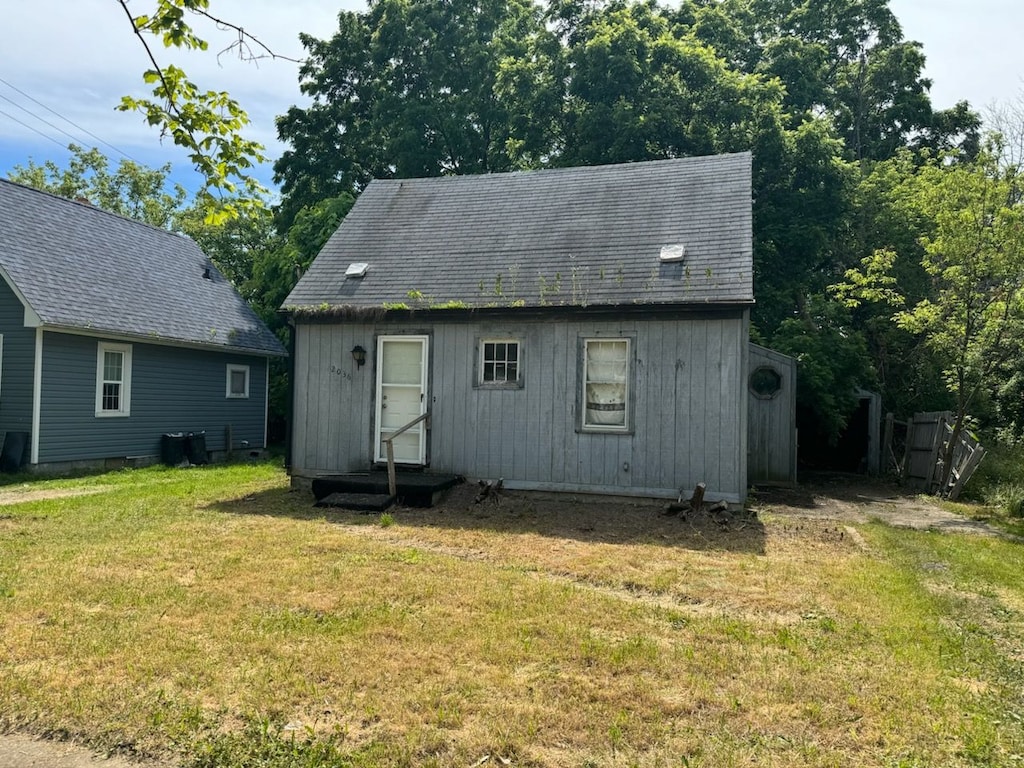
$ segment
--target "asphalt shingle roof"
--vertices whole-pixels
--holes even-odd
[[[144,341],[181,343],[273,355],[285,354],[283,346],[191,239],[79,203],[0,179],[0,267],[45,327],[86,330],[101,335],[137,337]],[[203,276],[209,267],[210,280]]]
[[[415,307],[455,305],[472,307],[613,306],[643,304],[752,303],[751,156],[747,153],[637,163],[485,175],[371,182],[284,304],[284,309]],[[683,262],[661,263],[662,248],[680,245],[686,250]],[[345,277],[346,268],[359,261],[370,265],[364,278]]]

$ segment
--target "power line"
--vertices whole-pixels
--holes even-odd
[[[0,98],[16,107],[32,117],[66,136],[74,142],[78,143],[81,139],[65,131],[52,123],[37,115],[21,105],[0,93]]]
[[[52,142],[64,150],[68,150],[66,146],[51,136],[40,131],[36,128],[24,122],[4,111],[0,109],[0,114],[30,130],[42,137]]]
[[[41,106],[84,132],[120,154],[126,159],[142,167],[148,167],[102,139],[56,112],[12,85],[0,77],[0,82],[4,83]],[[71,139],[76,144],[86,144],[79,138],[69,133],[4,95],[0,93],[0,99],[6,101],[32,117]],[[67,151],[68,146],[42,131],[4,111],[0,109],[0,114]],[[167,178],[167,183],[173,186],[180,186],[189,194],[194,196],[196,191],[191,186]]]
[[[118,153],[127,159],[139,164],[139,162],[124,152],[78,124],[54,110],[20,89],[8,81],[0,77],[0,82],[6,85],[10,88],[49,112]],[[15,105],[32,115],[32,113],[19,105]],[[53,127],[66,135],[71,136],[62,130],[51,125]],[[33,117],[45,121],[33,114]],[[4,97],[8,101],[13,104],[14,102]]]

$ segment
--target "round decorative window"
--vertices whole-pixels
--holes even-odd
[[[772,399],[778,394],[782,386],[782,378],[779,372],[769,366],[761,366],[756,369],[750,374],[749,383],[749,387],[752,393],[757,397],[763,399]]]

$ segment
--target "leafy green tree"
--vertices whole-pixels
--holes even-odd
[[[928,94],[932,82],[923,76],[925,58],[920,43],[905,40],[900,25],[885,0],[748,0],[746,12],[736,15],[745,22],[756,56],[750,58],[754,70],[776,76],[786,85],[785,111],[798,121],[823,112],[831,117],[852,159],[887,159],[899,148],[926,141],[935,149],[976,141],[980,121],[964,102],[947,111],[934,112]]]
[[[499,98],[499,79],[507,62],[523,57],[534,39],[545,35],[539,7],[528,0],[378,0],[365,12],[340,13],[338,33],[325,42],[305,35],[301,38],[310,55],[301,70],[302,90],[314,100],[308,108],[291,107],[278,121],[279,136],[292,145],[275,164],[276,179],[282,184],[281,222],[286,229],[302,207],[315,205],[320,199],[359,191],[370,178],[431,176],[509,170],[514,166],[512,148],[520,159],[530,151],[531,135],[513,136],[514,109],[507,96]]]
[[[281,239],[276,232],[272,212],[269,207],[242,207],[236,216],[220,223],[210,223],[203,206],[197,203],[184,210],[177,216],[176,223],[180,230],[192,237],[248,302],[259,311],[265,290],[256,278],[256,266],[281,248]],[[261,313],[265,322],[270,317]]]
[[[185,202],[187,192],[179,185],[171,185],[169,181],[171,167],[168,163],[157,169],[149,168],[127,159],[121,160],[116,170],[110,171],[108,158],[96,148],[88,150],[73,144],[68,146],[72,156],[65,168],[50,160],[38,165],[30,159],[25,166],[17,165],[8,175],[10,180],[67,198],[86,201],[99,208],[165,229],[174,229]]]
[[[134,15],[129,8],[129,0],[118,0],[135,34],[143,46],[152,66],[143,73],[144,82],[152,87],[152,98],[123,97],[118,108],[123,111],[136,111],[177,145],[184,148],[197,171],[203,176],[204,182],[195,197],[211,222],[223,221],[247,209],[261,205],[265,190],[251,174],[251,168],[266,160],[262,145],[242,135],[250,119],[238,102],[225,92],[200,89],[178,66],[158,62],[149,41],[153,37],[167,48],[207,50],[208,42],[196,34],[188,19],[198,17],[214,21],[219,28],[233,31],[238,36],[226,50],[235,51],[244,59],[279,58],[243,27],[212,15],[209,0],[156,0],[151,13]]]
[[[354,203],[354,196],[344,193],[339,196],[322,200],[312,206],[300,209],[293,224],[285,236],[278,241],[275,248],[266,250],[254,261],[251,285],[259,290],[253,297],[254,306],[271,328],[279,329],[284,327],[284,320],[277,311],[291,290],[339,225]]]
[[[819,436],[833,446],[845,427],[849,416],[856,406],[855,390],[872,382],[871,364],[864,336],[853,324],[850,315],[843,306],[822,295],[809,299],[801,315],[783,321],[771,340],[773,348],[796,359],[799,367],[798,382],[798,405],[813,416],[808,421],[815,425]]]
[[[779,108],[783,94],[779,83],[732,69],[717,53],[690,33],[673,30],[668,19],[658,7],[644,2],[625,5],[610,5],[589,15],[581,24],[567,53],[571,74],[567,92],[568,136],[557,163],[561,165],[586,165],[706,154],[750,149],[753,135],[759,130],[781,130]]]
[[[924,251],[921,264],[932,284],[928,296],[906,303],[892,274],[897,256],[892,250],[879,251],[865,258],[861,269],[850,271],[840,292],[852,305],[864,300],[885,300],[898,308],[892,318],[900,328],[916,335],[941,361],[945,384],[954,401],[953,434],[944,458],[943,489],[949,477],[952,448],[965,426],[969,411],[987,392],[998,394],[1000,382],[996,375],[1008,366],[1019,370],[1022,361],[1021,341],[1024,337],[1024,210],[1021,206],[1020,167],[1000,163],[999,139],[972,164],[951,164],[931,159],[901,186],[905,200],[933,225],[921,239]]]

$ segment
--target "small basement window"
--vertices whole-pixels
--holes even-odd
[[[751,373],[749,379],[749,387],[751,392],[757,397],[761,399],[772,399],[781,391],[782,383],[782,378],[780,373],[770,366],[760,366]]]
[[[521,346],[519,341],[511,339],[482,339],[479,345],[480,354],[478,383],[483,386],[493,386],[497,387],[508,386],[521,386]]]
[[[227,364],[226,381],[226,398],[244,399],[249,397],[249,390],[250,368],[246,365]]]

